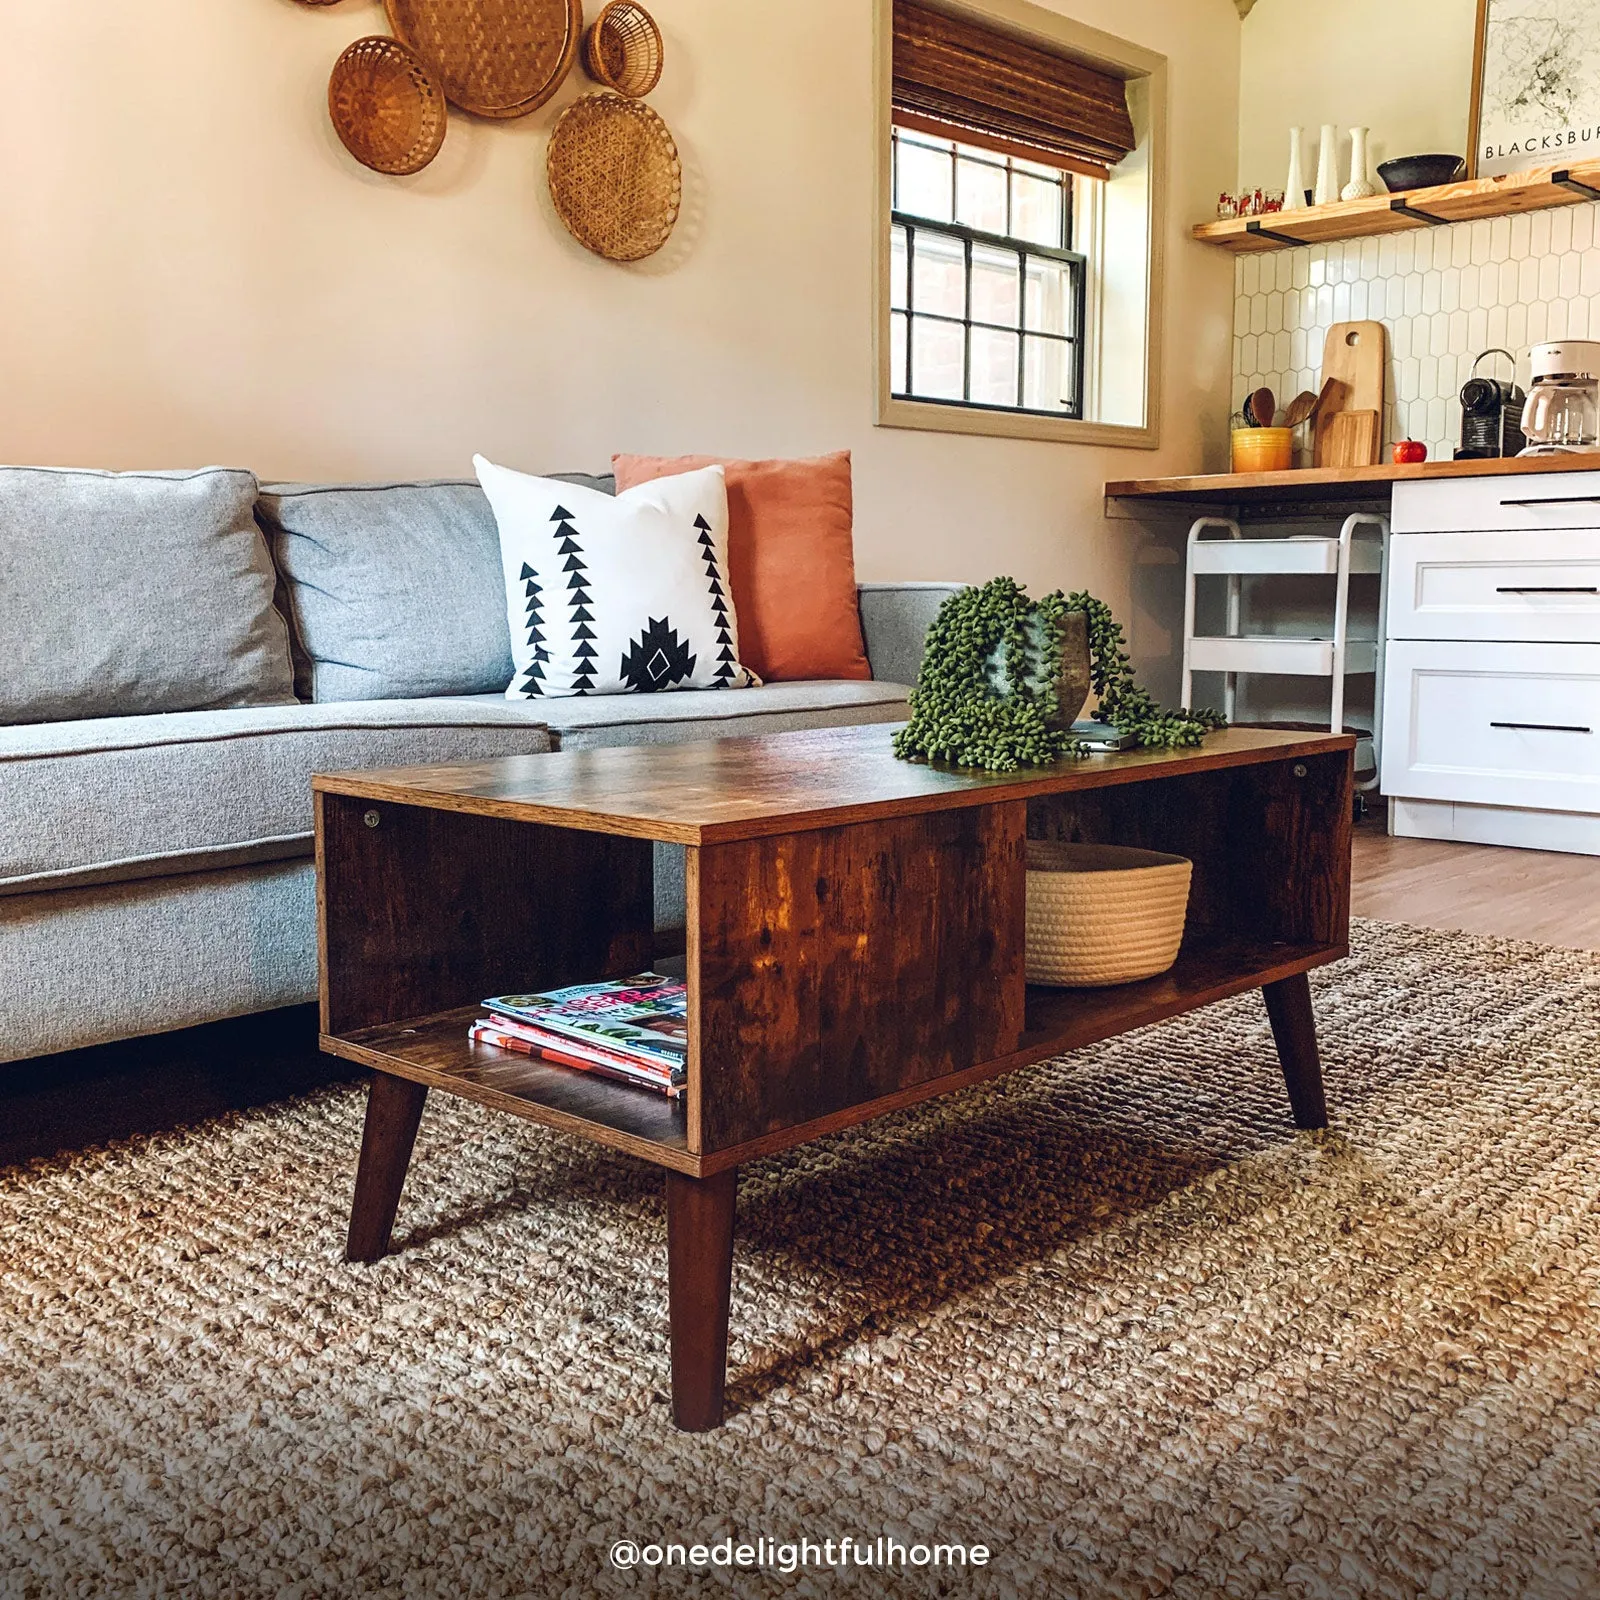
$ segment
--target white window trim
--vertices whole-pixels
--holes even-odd
[[[1143,449],[1159,449],[1161,410],[1161,288],[1164,276],[1167,113],[1167,64],[1165,56],[1124,41],[1025,0],[935,0],[941,9],[972,17],[1029,39],[1042,40],[1091,65],[1125,79],[1146,79],[1148,122],[1140,140],[1151,156],[1146,219],[1148,248],[1145,319],[1147,329],[1144,424],[1136,426],[922,402],[892,394],[890,312],[892,170],[891,165],[893,0],[875,0],[876,203],[873,210],[875,303],[873,319],[877,426]],[[1098,331],[1102,300],[1097,283],[1103,257],[1090,248],[1085,369],[1085,404],[1099,398],[1101,352]]]

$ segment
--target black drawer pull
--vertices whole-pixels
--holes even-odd
[[[1491,721],[1490,726],[1499,729],[1565,732],[1583,734],[1592,734],[1592,729],[1588,726],[1540,724],[1519,722]]]
[[[1600,504],[1600,496],[1581,497],[1577,496],[1560,496],[1502,500],[1501,505],[1521,507],[1571,504],[1576,505]]]
[[[1600,594],[1600,586],[1498,586],[1495,592],[1503,594]]]

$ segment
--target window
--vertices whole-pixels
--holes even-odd
[[[896,127],[892,132],[891,394],[923,401],[1082,418],[1086,260],[1072,251],[1073,193],[1071,180],[1060,170]]]
[[[1148,448],[1159,445],[1160,296],[1166,125],[1166,60],[1161,55],[1084,26],[1033,0],[874,0],[877,26],[878,225],[874,311],[877,422],[883,426]]]

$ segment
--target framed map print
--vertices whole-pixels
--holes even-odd
[[[1489,177],[1600,157],[1600,0],[1478,0],[1469,171],[1475,177]]]

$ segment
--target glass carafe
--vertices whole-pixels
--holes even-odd
[[[1523,429],[1530,446],[1593,448],[1600,442],[1600,384],[1588,374],[1556,374],[1539,378],[1529,393],[1523,416]]]

